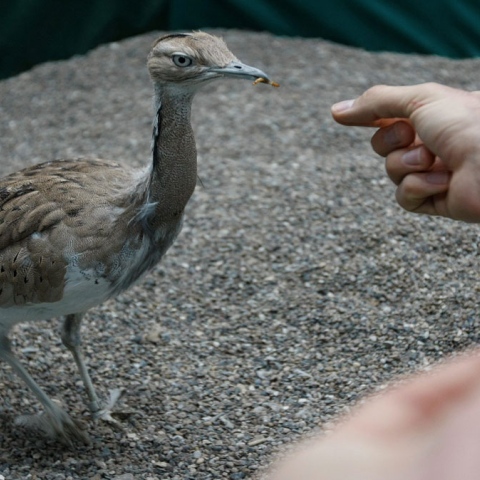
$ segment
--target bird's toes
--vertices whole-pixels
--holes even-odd
[[[117,388],[109,391],[109,398],[105,407],[106,410],[111,411],[112,411],[115,406],[121,399],[125,395],[126,391],[127,390]]]
[[[116,428],[120,430],[125,430],[121,423],[121,420],[125,420],[135,413],[134,411],[113,411],[115,407],[119,401],[125,394],[125,390],[119,389],[113,389],[115,390],[110,390],[110,394],[109,398],[104,407],[100,409],[94,413],[94,418],[98,420],[104,421]]]
[[[87,445],[91,443],[89,436],[82,422],[73,419],[64,411],[60,409],[39,415],[24,415],[17,417],[14,424],[35,431],[51,440],[58,441],[70,447],[79,442]]]
[[[86,430],[86,426],[81,422],[70,417],[68,417],[68,422],[63,422],[60,431],[56,436],[63,439],[64,443],[70,445],[77,442],[81,443],[85,445],[90,445],[91,441],[89,436]]]
[[[123,431],[124,429],[123,425],[121,424],[119,420],[115,419],[110,411],[103,409],[96,413],[95,417],[98,421],[99,420],[103,421],[107,423],[111,426],[118,430],[119,430]]]

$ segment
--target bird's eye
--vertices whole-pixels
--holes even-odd
[[[172,56],[172,60],[175,65],[179,67],[187,67],[191,65],[192,65],[193,61],[190,57],[184,55],[178,54],[176,54]]]

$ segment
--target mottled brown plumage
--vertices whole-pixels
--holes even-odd
[[[90,401],[89,406],[95,417],[113,421],[108,408],[102,408],[81,355],[79,330],[82,316],[85,311],[128,287],[159,261],[179,233],[184,209],[195,187],[197,175],[195,142],[190,120],[191,103],[197,90],[206,83],[225,76],[269,79],[262,71],[240,63],[221,39],[201,32],[190,34],[173,34],[162,37],[154,43],[147,64],[155,89],[155,115],[152,160],[151,165],[140,171],[109,161],[93,159],[77,159],[50,162],[28,168],[0,180],[0,358],[7,362],[27,384],[45,408],[46,415],[40,418],[21,417],[20,424],[34,425],[65,442],[88,439],[86,435],[66,413],[50,400],[13,355],[7,336],[10,328],[18,322],[65,316],[61,340],[72,353],[77,364]]]
[[[105,263],[107,276],[111,269],[109,262],[121,249],[124,237],[112,235],[111,226],[114,218],[117,229],[125,231],[139,204],[139,198],[132,199],[132,193],[124,187],[132,182],[133,172],[119,164],[98,160],[78,159],[37,165],[11,175],[0,181],[0,307],[5,308],[15,305],[61,301],[67,266],[65,254],[66,246],[79,257],[79,267],[85,269],[95,261]]]

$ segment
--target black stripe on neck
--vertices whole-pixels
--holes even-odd
[[[161,124],[161,104],[157,110],[154,122],[153,134],[152,137],[153,143],[152,147],[153,163],[154,169],[158,164],[159,159],[158,154],[158,142],[160,134]]]

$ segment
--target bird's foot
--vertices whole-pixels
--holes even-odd
[[[21,426],[39,432],[51,440],[56,440],[70,447],[79,442],[87,445],[90,444],[90,439],[84,425],[71,417],[60,407],[55,406],[38,415],[23,415],[16,418],[15,425]]]
[[[117,412],[112,412],[117,403],[125,394],[125,390],[115,389],[110,391],[110,396],[107,402],[103,408],[93,409],[93,416],[95,419],[104,421],[108,423],[112,426],[120,430],[123,430],[123,426],[117,418],[126,418],[134,412],[127,412],[126,416],[124,413]]]

